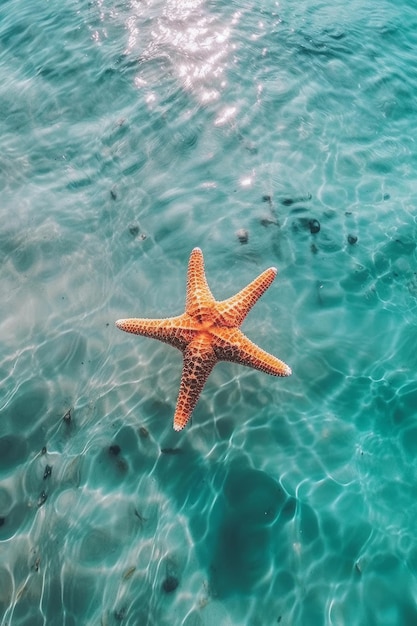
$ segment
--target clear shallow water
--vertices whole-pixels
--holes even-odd
[[[47,2],[11,0],[0,6],[1,189],[0,448],[0,624],[46,624],[323,625],[414,625],[417,621],[416,451],[417,447],[416,317],[417,313],[415,95],[416,91],[417,11],[412,2],[295,3],[145,2]],[[279,276],[243,325],[249,337],[290,364],[294,375],[282,381],[229,363],[215,367],[188,428],[179,434],[171,430],[181,366],[180,354],[163,344],[123,334],[113,326],[117,317],[171,315],[183,311],[187,257],[196,244],[204,250],[209,283],[217,299],[230,296],[268,266],[277,265]],[[247,229],[249,241],[243,245],[235,234]]]

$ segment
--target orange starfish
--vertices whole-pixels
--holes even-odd
[[[212,295],[205,277],[203,254],[199,248],[194,248],[190,257],[188,269],[185,312],[180,316],[162,319],[121,319],[116,322],[116,326],[124,331],[157,339],[178,348],[183,354],[183,368],[173,427],[177,431],[183,429],[189,420],[210,372],[218,361],[231,361],[257,369],[276,376],[289,376],[292,370],[283,362],[261,349],[248,339],[239,329],[245,317],[256,302],[271,284],[277,273],[276,268],[269,268],[236,295],[223,301],[216,301]]]

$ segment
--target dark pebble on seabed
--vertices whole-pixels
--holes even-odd
[[[308,224],[311,233],[314,234],[318,233],[320,230],[320,224],[318,220],[316,219],[311,219]]]
[[[3,526],[6,520],[6,518],[4,517],[0,517],[0,526]]]
[[[177,588],[179,583],[178,579],[174,576],[169,575],[162,583],[162,588],[165,593],[169,593],[173,592]]]
[[[133,224],[129,226],[129,232],[132,236],[137,237],[140,231],[139,226],[135,224]]]
[[[149,432],[144,426],[140,426],[142,427],[139,427],[139,434],[141,438],[148,438],[149,436]]]
[[[115,189],[111,189],[110,191],[110,195],[112,199],[112,200],[116,200],[117,198],[117,193]]]
[[[121,451],[121,447],[117,444],[113,444],[109,446],[109,451],[110,455],[117,456],[119,455]]]
[[[262,200],[263,202],[267,202],[270,205],[272,205],[272,199],[271,195],[267,194],[266,194],[262,196]]]
[[[247,244],[248,242],[249,235],[247,230],[245,229],[239,229],[236,233],[236,235],[238,239],[241,244]]]
[[[108,449],[109,456],[115,458],[115,463],[118,470],[123,474],[127,472],[129,468],[127,461],[121,455],[121,447],[117,444],[111,444]]]
[[[165,454],[176,455],[180,454],[184,451],[180,448],[173,448],[167,447],[169,448],[161,448],[161,453]]]
[[[69,425],[71,422],[72,417],[71,416],[71,409],[69,409],[65,414],[63,418],[63,421],[67,424]]]
[[[260,218],[260,224],[264,227],[269,227],[270,225],[274,225],[279,226],[279,224],[278,220],[273,217],[267,216]]]
[[[314,218],[300,217],[297,220],[298,224],[303,228],[310,231],[311,234],[315,234],[319,232],[320,230],[320,224],[318,220]],[[297,231],[297,226],[294,222],[294,226]]]
[[[349,244],[352,245],[356,244],[358,240],[358,237],[349,234],[347,238]]]
[[[114,612],[114,616],[117,621],[122,621],[125,619],[126,615],[126,610],[127,609],[123,608],[119,610]]]
[[[44,455],[46,454],[47,450],[46,446],[44,446],[41,451],[41,454]]]
[[[281,204],[285,206],[290,206],[296,203],[308,201],[312,199],[312,197],[311,193],[308,193],[303,196],[292,198],[288,197],[281,200]]]
[[[52,466],[46,465],[44,472],[43,478],[44,480],[51,476],[52,468]]]
[[[38,507],[41,507],[46,501],[48,496],[47,495],[45,491],[42,491],[38,499],[38,504],[37,502]]]

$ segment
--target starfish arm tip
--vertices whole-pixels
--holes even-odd
[[[122,329],[125,321],[124,319],[120,319],[115,321],[115,326],[120,329]]]
[[[180,412],[177,410],[174,416],[173,425],[173,429],[177,432],[178,432],[184,429],[188,422],[191,416],[191,412],[187,413]]]

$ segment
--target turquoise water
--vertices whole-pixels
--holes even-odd
[[[0,6],[0,213],[1,307],[0,330],[0,624],[16,626],[102,624],[212,626],[411,626],[417,624],[417,184],[416,179],[417,7],[412,0],[361,2],[302,0],[298,2],[145,1],[3,0]],[[113,326],[118,317],[163,317],[183,312],[187,260],[194,245],[203,248],[209,285],[218,300],[232,295],[270,265],[278,266],[278,277],[242,325],[248,337],[292,366],[292,378],[278,379],[227,362],[214,368],[189,426],[178,434],[171,429],[181,370],[181,353],[159,342],[122,333]]]

